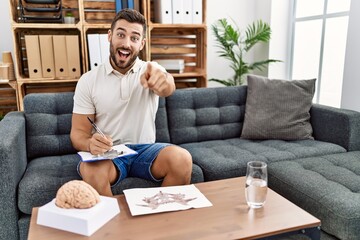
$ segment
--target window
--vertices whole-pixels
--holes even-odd
[[[335,107],[340,107],[341,100],[342,84],[345,55],[349,12],[351,0],[294,0],[293,23],[293,30],[291,54],[290,73],[292,79],[302,79],[317,78],[317,84],[314,102]]]

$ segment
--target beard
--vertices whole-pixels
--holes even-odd
[[[113,62],[119,70],[128,70],[134,63],[139,54],[139,51],[134,52],[129,49],[121,48],[115,48],[112,42],[110,44],[110,56]],[[126,57],[126,60],[120,59],[120,51],[122,50],[130,52],[129,56]]]

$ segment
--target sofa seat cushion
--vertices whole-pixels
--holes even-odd
[[[240,176],[244,176],[246,172],[246,164],[248,161],[257,160],[268,162],[282,161],[305,157],[324,155],[334,153],[345,152],[346,150],[341,146],[329,143],[313,140],[284,141],[280,140],[249,140],[237,138],[232,139],[208,141],[193,143],[182,144],[181,146],[188,150],[192,155],[194,163],[200,166],[204,174],[205,181],[216,180]]]
[[[49,202],[56,197],[57,190],[64,184],[69,181],[77,179],[81,179],[77,172],[77,166],[79,161],[79,157],[76,153],[70,155],[56,156],[36,158],[28,163],[27,169],[22,179],[19,184],[18,197],[18,206],[21,212],[27,214],[31,214],[32,208],[41,206]],[[121,183],[112,188],[113,194],[122,194],[123,190],[136,187],[159,187],[161,183],[155,183],[151,181],[143,179],[129,177],[120,182]],[[193,163],[192,177],[191,182],[194,183],[203,182],[204,180],[203,174],[201,168]]]
[[[269,186],[274,190],[321,220],[321,229],[341,239],[355,240],[360,238],[360,152],[348,152],[323,156],[300,159],[292,161],[275,162],[269,164]]]
[[[55,198],[57,190],[65,183],[71,180],[80,179],[80,178],[77,172],[77,165],[79,161],[79,156],[76,154],[71,154],[69,155],[43,157],[34,159],[28,163],[27,169],[22,179],[19,184],[18,197],[18,204],[20,211],[27,214],[31,214],[32,208],[44,205]]]

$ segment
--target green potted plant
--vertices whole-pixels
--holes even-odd
[[[269,25],[261,20],[255,21],[247,26],[245,33],[244,35],[235,24],[236,29],[225,19],[219,19],[216,23],[212,25],[212,30],[216,38],[217,45],[221,50],[218,51],[220,57],[223,57],[231,62],[230,66],[234,71],[233,78],[225,80],[212,78],[208,81],[214,81],[227,86],[231,86],[242,85],[244,82],[245,75],[256,69],[263,70],[269,63],[276,62],[281,62],[280,60],[268,59],[251,63],[246,62],[244,59],[245,54],[251,50],[257,43],[261,42],[265,43],[269,42],[271,34],[271,29]]]

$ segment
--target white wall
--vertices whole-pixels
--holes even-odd
[[[229,63],[231,63],[224,58],[218,56],[220,55],[216,52],[220,49],[216,45],[215,38],[212,31],[211,26],[213,24],[219,19],[224,18],[228,19],[229,23],[233,24],[232,19],[234,20],[240,29],[246,28],[248,24],[252,23],[255,19],[254,18],[255,13],[256,1],[252,0],[207,0],[207,13],[206,11],[207,20],[206,18],[208,30],[207,59],[207,75],[208,79],[212,78],[221,79],[227,79],[233,77],[233,70],[229,67]],[[223,86],[217,83],[213,82],[209,82],[208,87]],[[249,59],[253,59],[253,56],[249,56]]]
[[[2,53],[5,51],[10,51],[12,52],[13,60],[15,61],[14,57],[13,46],[13,41],[10,22],[10,15],[9,0],[1,0],[0,3],[0,32],[1,30],[0,39],[0,61],[2,61]]]
[[[349,18],[348,33],[345,61],[343,81],[342,91],[341,108],[345,108],[360,111],[360,60],[360,46],[359,48],[360,38],[359,24],[360,22],[360,0],[352,0]]]

